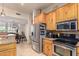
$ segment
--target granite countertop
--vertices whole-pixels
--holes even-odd
[[[12,36],[10,33],[9,36],[8,34],[6,38],[1,38],[0,36],[0,44],[7,44],[11,43],[16,42],[15,37],[16,36],[12,34]]]
[[[16,41],[12,39],[10,40],[6,39],[4,40],[0,40],[0,44],[4,44],[15,43]]]
[[[15,36],[15,34],[9,34],[6,36]]]

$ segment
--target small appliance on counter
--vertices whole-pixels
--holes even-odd
[[[49,38],[59,38],[59,37],[58,33],[56,33],[51,30],[47,30],[46,33],[46,37]]]

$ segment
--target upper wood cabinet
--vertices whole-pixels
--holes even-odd
[[[62,7],[64,8],[64,14],[63,12],[64,16],[64,20],[71,20],[75,18],[77,18],[77,4],[73,3],[69,3],[71,4],[68,4]]]
[[[39,16],[39,22],[42,23],[46,23],[46,20],[45,13],[41,13]]]
[[[56,11],[56,22],[60,22],[64,20],[64,8],[62,7],[63,8],[58,8]]]
[[[34,24],[39,23],[46,23],[46,20],[45,13],[40,13],[42,14],[37,15],[34,20]]]
[[[55,30],[56,28],[56,12],[50,12],[52,13],[47,14],[46,18],[47,30]]]
[[[51,24],[52,22],[52,16],[51,18],[52,14],[53,13],[50,13],[46,15],[46,18],[47,30],[51,30],[53,25]],[[51,27],[51,25],[52,25],[52,26]]]
[[[77,4],[75,3],[71,3],[67,4],[61,7],[56,10],[56,22],[60,22],[64,21],[71,20],[75,18],[77,18]]]

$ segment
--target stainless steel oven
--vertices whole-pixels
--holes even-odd
[[[54,46],[54,50],[55,54],[62,56],[76,56],[76,48],[75,48],[68,46],[55,44]]]

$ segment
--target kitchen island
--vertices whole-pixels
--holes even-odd
[[[5,34],[1,33],[0,34],[0,56],[16,56],[16,45],[15,34],[11,34],[3,33]]]

